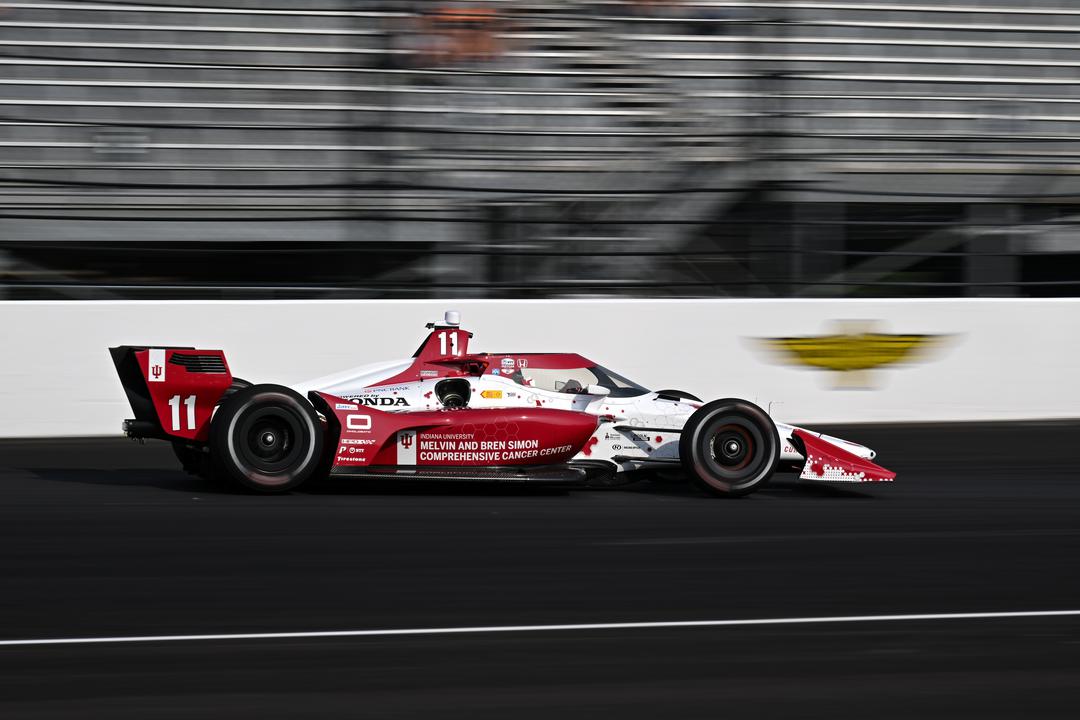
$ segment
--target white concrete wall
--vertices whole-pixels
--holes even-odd
[[[722,300],[213,302],[0,302],[0,437],[119,435],[121,421],[131,414],[106,348],[120,344],[171,344],[224,349],[234,374],[249,380],[292,383],[373,361],[409,356],[425,336],[424,322],[440,319],[445,308],[461,310],[464,328],[473,331],[472,351],[576,351],[649,387],[685,389],[707,399],[732,396],[749,398],[771,409],[777,419],[803,423],[1077,418],[1080,412],[1080,300],[985,300],[905,301]],[[868,330],[890,334],[939,335],[916,361],[894,364],[856,375],[786,363],[782,352],[768,349],[765,338],[827,335]]]

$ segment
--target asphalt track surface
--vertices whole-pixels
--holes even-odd
[[[982,426],[827,428],[878,449],[880,463],[900,473],[895,484],[844,489],[804,487],[783,478],[753,497],[731,501],[703,499],[686,486],[646,484],[622,489],[555,493],[493,488],[373,486],[335,480],[286,497],[227,494],[179,472],[166,445],[113,440],[6,441],[0,445],[0,640],[46,638],[637,622],[1080,609],[1080,481],[1076,458],[1080,426],[1071,423]],[[730,627],[610,629],[434,635],[25,646],[0,646],[0,718],[189,718],[410,717],[503,718],[936,717],[959,718],[1077,717],[1080,712],[1080,617],[1043,617]]]

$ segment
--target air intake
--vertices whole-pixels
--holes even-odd
[[[174,353],[169,362],[173,364],[184,366],[188,372],[212,374],[223,374],[227,373],[227,369],[225,365],[223,357],[219,355],[203,354],[186,354]]]

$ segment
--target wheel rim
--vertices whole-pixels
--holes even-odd
[[[712,459],[731,471],[739,471],[748,465],[753,457],[755,446],[753,438],[744,428],[734,424],[726,424],[717,429],[711,440]]]
[[[705,481],[723,491],[740,490],[752,486],[761,480],[770,462],[769,443],[763,429],[750,419],[738,414],[728,414],[714,418],[703,427],[699,436],[697,455],[700,463],[705,466]]]
[[[292,473],[301,459],[304,451],[302,418],[290,408],[277,405],[254,407],[241,418],[235,438],[239,458],[247,467],[260,475],[259,484],[273,485],[288,482]]]
[[[249,451],[263,462],[272,464],[280,462],[287,457],[289,450],[295,443],[295,438],[291,427],[279,417],[267,417],[254,424],[251,429],[247,438]]]

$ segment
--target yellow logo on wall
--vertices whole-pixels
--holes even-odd
[[[921,334],[891,334],[874,331],[877,323],[861,321],[836,322],[837,332],[819,336],[769,338],[760,340],[764,345],[779,355],[782,362],[837,372],[837,387],[854,388],[867,388],[872,386],[871,371],[894,364],[914,362],[924,356],[929,349],[941,343],[946,336]]]

